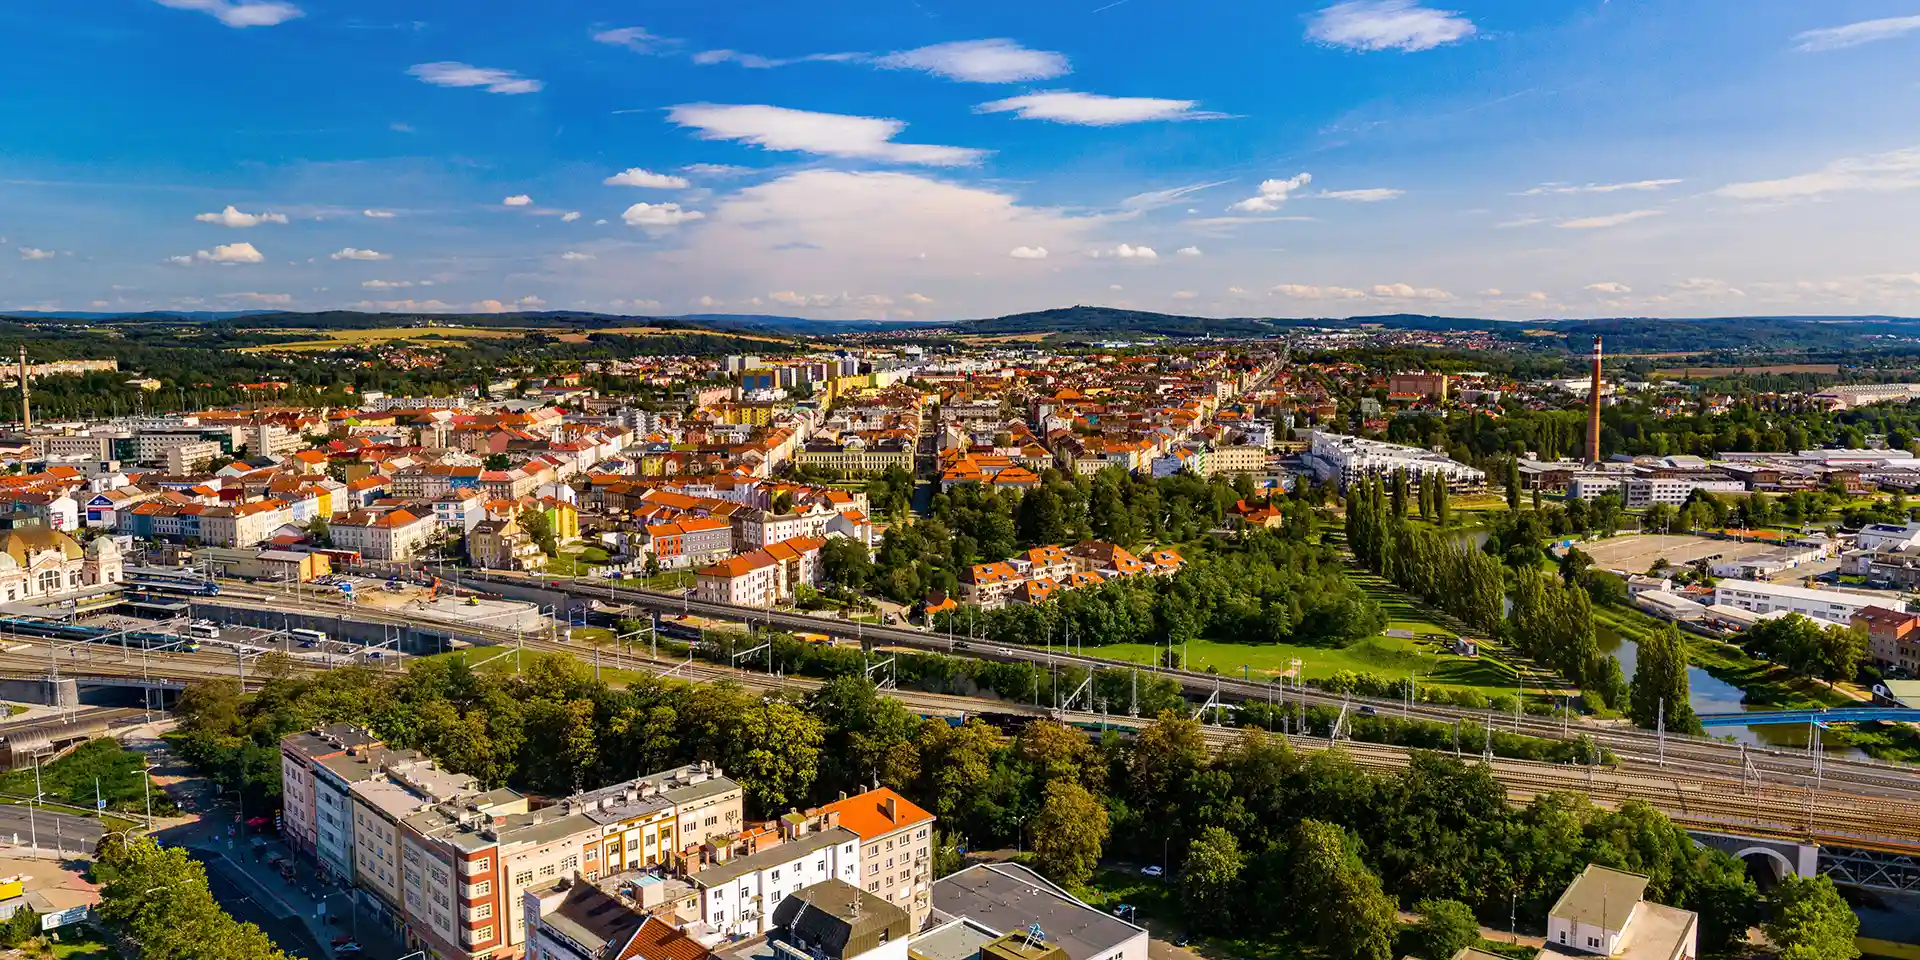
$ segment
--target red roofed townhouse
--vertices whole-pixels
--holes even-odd
[[[431,514],[418,516],[404,509],[396,509],[385,512],[355,511],[334,517],[329,526],[334,548],[357,551],[368,560],[402,562],[410,560],[433,539],[437,526]]]
[[[671,523],[646,526],[651,549],[660,566],[666,569],[681,569],[709,564],[727,556],[731,552],[733,537],[732,527],[726,521],[710,517],[687,517]]]
[[[792,600],[799,585],[817,586],[819,581],[819,552],[826,542],[822,539],[802,537],[771,544],[767,547],[721,561],[698,572],[696,590],[701,600],[756,606],[770,606]]]

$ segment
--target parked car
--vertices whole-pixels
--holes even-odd
[[[1148,865],[1141,868],[1140,872],[1142,876],[1153,878],[1163,877],[1164,871],[1160,865]]]

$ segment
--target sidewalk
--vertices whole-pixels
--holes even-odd
[[[350,889],[323,885],[314,875],[311,862],[294,855],[279,838],[268,835],[252,838],[228,831],[235,825],[236,809],[215,793],[214,786],[183,761],[169,756],[156,756],[153,780],[186,814],[175,818],[155,818],[154,836],[167,845],[186,847],[208,864],[210,880],[231,880],[252,903],[242,906],[241,913],[252,913],[255,906],[267,919],[247,917],[276,933],[278,928],[296,928],[319,947],[315,957],[332,957],[332,940],[338,935],[359,936],[366,960],[386,960],[403,955],[400,942],[357,902]],[[297,863],[295,878],[289,881],[265,861],[271,852]],[[161,740],[128,738],[127,747],[151,755],[165,747]]]

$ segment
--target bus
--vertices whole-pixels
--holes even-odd
[[[312,647],[328,641],[328,636],[323,632],[311,629],[297,628],[288,631],[288,635],[294,640],[299,642],[302,647]]]
[[[217,624],[207,623],[193,623],[187,628],[187,632],[190,637],[198,639],[217,640],[221,638],[221,629]]]

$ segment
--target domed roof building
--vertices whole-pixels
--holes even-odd
[[[120,582],[123,566],[119,549],[110,538],[99,538],[86,548],[65,532],[39,527],[23,527],[0,531],[0,596],[7,602],[62,596],[93,586]]]

